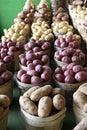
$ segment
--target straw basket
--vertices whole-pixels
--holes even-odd
[[[15,61],[14,60],[10,61],[12,62],[6,63],[7,70],[12,71],[10,72],[14,73]]]
[[[26,130],[54,130],[52,129],[57,130],[61,130],[62,128],[63,122],[66,112],[66,108],[65,108],[61,111],[56,114],[53,115],[45,118],[43,118],[31,115],[27,113],[21,108],[21,113],[26,124]]]
[[[41,87],[47,84],[50,84],[51,82],[51,80],[48,81],[41,84],[28,84],[20,82],[16,77],[16,82],[19,89],[21,95],[23,95],[26,91],[32,87],[36,86],[40,86]]]
[[[87,113],[86,113],[82,110],[75,104],[73,102],[73,111],[75,116],[76,124],[77,124],[85,117],[87,117]]]
[[[18,51],[14,52],[15,65],[14,71],[15,70],[16,72],[19,68],[19,56],[21,53],[21,51]]]
[[[73,102],[73,94],[78,88],[81,84],[84,84],[82,83],[77,83],[73,84],[65,83],[60,82],[55,79],[53,75],[53,79],[57,87],[61,88],[65,91],[66,103],[68,109],[71,110],[73,109],[73,104],[72,106]]]
[[[12,102],[13,96],[13,79],[11,79],[11,80],[4,84],[0,86],[0,94],[4,94],[8,96],[10,99],[10,104]]]
[[[0,130],[6,130],[7,129],[8,117],[9,108],[7,108],[2,115],[1,117],[0,115]]]
[[[69,64],[58,60],[57,60],[54,58],[55,65],[61,67],[65,65],[67,65]],[[79,62],[75,62],[76,64],[84,66],[85,62],[85,58],[83,61]]]

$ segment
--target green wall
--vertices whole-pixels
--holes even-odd
[[[14,20],[13,22],[14,18],[16,18],[18,13],[19,12],[23,9],[24,3],[25,5],[26,0],[0,0],[0,36],[4,35],[3,34],[3,29],[6,29],[4,28],[8,29],[14,22]],[[33,0],[36,6],[40,1],[41,0],[39,0]],[[49,0],[48,1],[49,3]]]

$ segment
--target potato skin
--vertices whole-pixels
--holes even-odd
[[[60,94],[64,96],[65,94],[64,90],[60,88],[53,88],[52,95],[53,96],[58,95],[56,94]]]
[[[52,108],[52,100],[49,96],[45,96],[43,97],[39,100],[38,109],[38,116],[42,117],[46,117],[50,115]]]
[[[20,96],[19,101],[20,104],[23,109],[28,113],[32,115],[37,115],[38,109],[34,102],[32,101],[28,98],[26,98],[22,96]]]
[[[46,85],[37,89],[33,92],[32,93],[30,97],[31,100],[34,101],[39,101],[41,97],[46,96],[48,96],[52,91],[52,86],[50,85]]]
[[[57,110],[61,110],[65,107],[66,101],[65,103],[65,99],[62,95],[58,94],[54,96],[53,99],[53,104],[54,108],[56,108]]]
[[[84,117],[76,126],[73,130],[86,130],[87,128],[87,117]]]
[[[30,98],[31,94],[37,89],[41,87],[39,86],[33,86],[35,87],[31,87],[29,90],[25,92],[23,96],[26,97]]]

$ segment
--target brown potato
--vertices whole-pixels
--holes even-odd
[[[64,90],[60,88],[53,88],[52,95],[53,96],[58,95],[56,94],[60,94],[64,96],[65,94]]]
[[[37,89],[41,87],[37,86],[33,86],[35,87],[31,87],[28,91],[25,92],[23,96],[29,98],[30,98],[30,97],[32,93],[33,92]]]
[[[52,91],[52,86],[50,85],[46,85],[42,87],[37,89],[33,92],[32,93],[30,97],[31,100],[34,101],[39,101],[41,97],[46,96],[48,96]]]
[[[62,95],[58,94],[54,96],[53,99],[53,106],[58,110],[62,110],[65,106],[66,102],[64,97]]]
[[[20,96],[19,101],[21,107],[28,113],[32,115],[37,115],[38,108],[37,107],[34,102],[33,102],[28,98],[26,98],[22,96]]]
[[[52,99],[50,97],[46,96],[42,97],[39,101],[38,108],[38,116],[42,117],[46,117],[50,115],[52,108]]]

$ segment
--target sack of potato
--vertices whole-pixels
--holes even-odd
[[[41,86],[43,87],[38,86],[34,86],[28,90],[22,95],[24,96],[20,96],[19,100],[21,112],[24,119],[25,120],[27,129],[32,128],[34,129],[38,127],[38,130],[41,130],[41,128],[45,128],[47,130],[49,127],[50,129],[51,130],[54,128],[56,129],[54,130],[61,130],[64,117],[65,117],[66,108],[65,105],[66,103],[64,95],[64,91],[62,89],[56,88],[52,88],[52,86],[48,84],[49,85]]]
[[[6,130],[7,129],[8,121],[8,117],[9,109],[10,101],[8,97],[9,96],[3,95],[1,93],[0,98],[0,130]]]
[[[81,85],[80,86],[77,90],[73,95],[73,109],[75,117],[76,123],[78,123],[85,117],[87,117],[87,83],[85,83]]]

